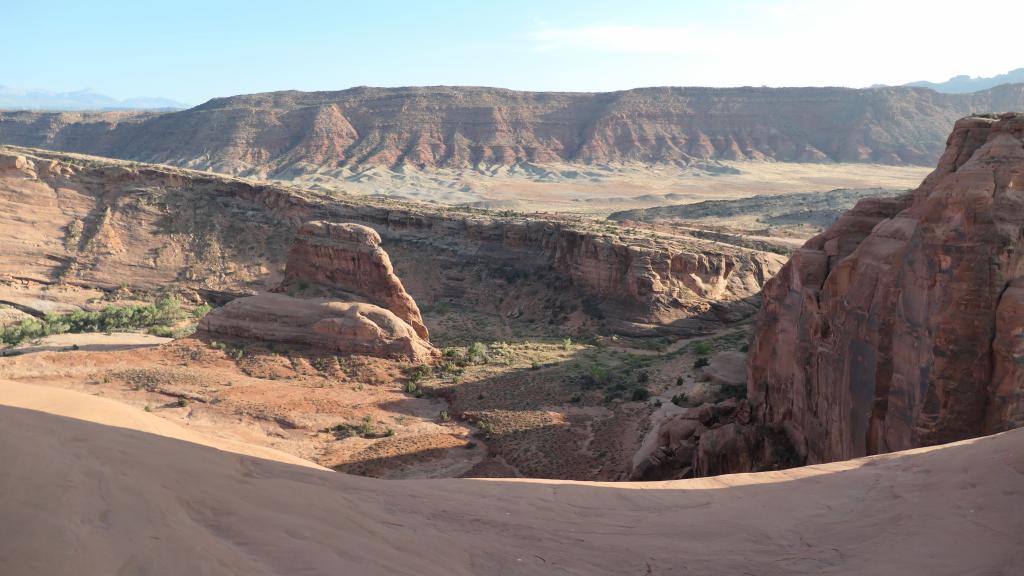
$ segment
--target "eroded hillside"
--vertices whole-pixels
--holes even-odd
[[[480,167],[512,165],[650,163],[694,164],[707,160],[769,160],[791,162],[862,162],[931,165],[940,154],[949,128],[958,117],[978,110],[1004,110],[1024,107],[1024,85],[1008,85],[969,95],[940,94],[927,89],[899,87],[860,90],[832,88],[649,88],[607,93],[545,93],[471,87],[357,88],[334,92],[278,92],[218,98],[186,111],[164,114],[106,114],[7,112],[0,114],[0,142],[161,163],[255,177],[289,178],[314,173],[338,177],[366,167]]]
[[[229,304],[211,314],[199,335],[152,348],[149,341],[125,345],[118,335],[69,335],[25,343],[0,364],[1,377],[92,391],[201,429],[279,448],[339,470],[383,477],[489,476],[624,479],[630,475],[633,456],[653,424],[681,403],[716,398],[728,392],[712,376],[717,364],[701,368],[714,353],[741,349],[761,285],[782,265],[783,256],[690,237],[661,235],[590,219],[482,212],[327,194],[179,169],[8,147],[0,152],[0,226],[7,252],[0,274],[0,301],[16,305],[8,325],[21,315],[112,309],[103,315],[116,318],[118,305],[172,295],[193,303]],[[324,319],[310,308],[324,304],[316,286],[338,283],[354,254],[376,254],[377,244],[389,254],[396,275],[407,290],[379,300],[438,348],[437,356],[421,343],[393,359],[393,346],[331,349],[324,338],[298,333]],[[310,221],[333,222],[375,241],[338,253],[336,243],[299,228]],[[280,294],[261,296],[241,315],[245,295],[275,289]],[[274,315],[293,324],[269,327],[259,323]],[[349,284],[341,288],[369,294],[367,286]],[[686,337],[707,338],[706,347],[695,347]],[[345,308],[366,316],[367,305]],[[42,320],[59,326],[60,315]],[[373,256],[386,280],[383,260]]]

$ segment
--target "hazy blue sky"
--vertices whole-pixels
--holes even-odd
[[[363,85],[484,85],[537,90],[609,90],[651,85],[842,85],[899,84],[917,80],[943,80],[955,74],[991,75],[1024,66],[1020,35],[1001,28],[1000,21],[1022,22],[1024,2],[882,0],[678,1],[527,0],[477,1],[263,1],[231,2],[181,0],[158,3],[144,0],[5,2],[2,13],[0,85],[63,91],[88,88],[116,97],[161,96],[196,104],[215,96],[285,89],[324,90]]]

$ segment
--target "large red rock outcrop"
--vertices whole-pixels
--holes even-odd
[[[748,393],[756,422],[786,432],[798,453],[811,464],[963,439],[1024,425],[1024,199],[1024,115],[1006,114],[998,117],[968,117],[957,122],[938,167],[917,190],[898,200],[864,200],[824,233],[808,242],[766,287],[748,366]]]
[[[395,274],[389,256],[380,245],[381,237],[374,229],[358,224],[315,221],[304,224],[299,230],[290,250],[286,266],[286,282],[307,281],[360,296],[390,311],[414,328],[418,335],[426,340],[429,336],[418,307]]]
[[[286,279],[274,292],[292,292],[296,283],[314,282],[327,292],[326,297],[310,297],[272,293],[239,298],[209,313],[199,324],[199,331],[212,336],[304,345],[344,354],[357,354],[420,361],[430,360],[434,353],[416,303],[406,292],[392,268],[388,255],[380,246],[380,237],[373,229],[357,224],[314,221],[302,225],[295,239],[286,264]]]
[[[434,350],[429,343],[419,337],[413,328],[389,310],[370,304],[354,302],[343,302],[322,298],[296,298],[281,294],[270,293],[237,299],[210,313],[201,321],[199,329],[207,334],[233,338],[309,346],[340,354],[356,354],[421,362],[431,359]]]

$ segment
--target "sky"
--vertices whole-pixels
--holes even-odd
[[[991,76],[1024,66],[1021,38],[1000,23],[1024,21],[1024,1],[821,0],[613,1],[598,0],[270,1],[177,0],[173,2],[56,0],[43,3],[4,1],[0,85],[58,91],[89,89],[117,98],[154,95],[196,105],[213,97],[278,90],[338,90],[354,86],[483,85],[525,90],[604,91],[647,86],[865,86],[926,80],[943,81],[954,75]]]

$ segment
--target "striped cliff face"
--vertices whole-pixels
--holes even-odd
[[[159,163],[254,177],[292,178],[312,174],[330,176],[371,167],[474,168],[528,164],[573,163],[589,165],[640,163],[686,164],[707,159],[801,162],[866,162],[888,164],[932,165],[941,153],[948,130],[956,119],[977,110],[1010,110],[1024,108],[1024,85],[1008,85],[973,94],[941,94],[922,88],[839,89],[835,88],[650,88],[608,93],[545,93],[469,87],[357,88],[334,92],[279,92],[219,98],[188,110],[169,113],[136,112],[77,113],[0,112],[0,142]]]

